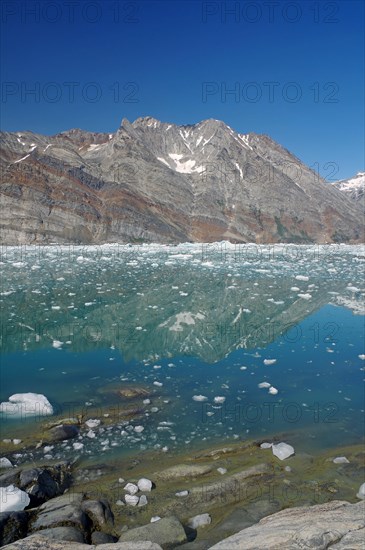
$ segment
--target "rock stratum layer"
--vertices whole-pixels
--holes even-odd
[[[359,242],[364,241],[362,205],[334,186],[328,184],[287,150],[265,135],[239,134],[222,122],[210,119],[194,125],[180,126],[160,122],[150,117],[138,119],[132,124],[125,119],[115,134],[94,133],[80,130],[71,130],[49,137],[30,132],[0,133],[1,196],[1,244],[140,242],[211,242],[225,240],[233,242],[294,242],[298,243]]]

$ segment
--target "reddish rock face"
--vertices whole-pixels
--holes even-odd
[[[225,240],[236,242],[292,242],[301,243],[320,242],[363,242],[363,211],[360,204],[321,179],[288,151],[266,136],[238,134],[222,122],[207,120],[192,126],[176,126],[148,118],[137,119],[132,125],[126,119],[116,134],[102,134],[73,130],[49,137],[28,132],[2,133],[0,142],[1,186],[1,243],[6,244],[68,242],[91,243],[114,242],[211,242]]]

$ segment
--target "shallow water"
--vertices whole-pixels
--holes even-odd
[[[2,359],[0,400],[5,402],[13,393],[30,392],[45,394],[57,414],[67,418],[81,412],[103,421],[90,439],[83,431],[77,442],[84,444],[77,452],[89,459],[114,460],[118,455],[150,449],[162,449],[178,453],[216,443],[256,438],[269,441],[279,435],[298,450],[310,453],[337,446],[355,444],[364,439],[364,360],[359,357],[364,351],[364,248],[359,246],[237,246],[217,242],[213,245],[137,246],[106,245],[99,247],[6,247],[1,258]],[[3,413],[3,438],[24,435],[44,418],[17,418]],[[142,404],[146,396],[130,400],[120,398],[113,389],[127,385],[148,390],[150,403]],[[74,455],[73,441],[56,444],[45,456],[56,458]],[[119,411],[129,406],[140,411],[135,418],[120,420]],[[29,457],[17,449],[15,460],[20,463]],[[44,456],[42,447],[31,458]],[[275,389],[263,388],[258,385],[265,382]]]

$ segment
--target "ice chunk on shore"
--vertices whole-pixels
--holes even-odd
[[[18,394],[14,394],[9,397],[9,401],[0,403],[0,412],[12,417],[15,418],[27,416],[45,416],[53,414],[53,408],[46,397],[42,394],[28,393],[20,393]]]
[[[127,491],[130,495],[135,495],[138,491],[139,489],[137,485],[132,483],[127,483],[123,490]]]
[[[339,457],[337,457],[333,459],[333,463],[338,464],[346,464],[351,462],[345,457],[343,456]]]
[[[29,505],[30,499],[27,493],[19,489],[13,485],[10,485],[6,487],[0,487],[0,512],[17,511],[21,511],[25,509],[25,507]]]
[[[365,483],[363,483],[360,487],[358,493],[356,494],[357,498],[364,500],[365,500]]]
[[[260,445],[260,448],[265,449],[271,448],[272,447],[272,443],[264,442]]]
[[[208,513],[204,513],[193,517],[189,519],[188,524],[189,527],[193,529],[207,525],[211,523],[211,517]]]
[[[152,481],[146,478],[141,478],[140,480],[139,478],[137,485],[138,485],[138,489],[143,492],[150,492],[152,489]]]
[[[272,450],[273,454],[281,460],[285,460],[287,458],[291,456],[295,453],[294,448],[290,445],[283,442],[280,442],[282,443],[272,445]]]
[[[152,518],[151,516],[150,523],[153,523],[158,521],[162,518],[159,516],[153,516]]]
[[[189,492],[188,490],[185,490],[177,492],[174,494],[178,497],[184,497],[188,496]]]
[[[90,419],[85,422],[86,426],[90,428],[94,428],[100,425],[100,420],[98,419]]]
[[[125,500],[126,504],[130,505],[135,506],[137,505],[139,501],[139,497],[134,495],[127,494],[126,496],[125,494]]]

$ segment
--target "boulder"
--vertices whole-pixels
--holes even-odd
[[[364,502],[359,502],[355,504],[351,504],[345,501],[333,501],[313,506],[286,509],[266,517],[256,524],[243,530],[236,534],[212,546],[210,550],[242,550],[255,550],[262,548],[269,550],[276,550],[280,548],[290,548],[290,550],[298,550],[304,548],[313,548],[320,550],[329,548],[339,550],[361,548],[361,546],[352,545],[351,539],[355,536],[355,540],[364,540],[357,537],[360,531],[362,537],[365,530],[365,517]]]
[[[164,548],[169,548],[187,541],[185,530],[179,520],[174,516],[168,516],[156,522],[145,525],[137,528],[131,529],[121,535],[119,539],[120,542],[133,541],[151,541],[161,545]]]
[[[71,480],[71,465],[67,462],[63,462],[56,464],[43,466],[35,468],[21,468],[10,471],[0,476],[0,486],[6,486],[12,484],[29,494],[31,506],[38,506],[48,500],[63,494],[65,489],[69,487]]]
[[[91,543],[95,545],[99,545],[109,543],[113,543],[117,541],[117,537],[111,536],[113,535],[108,534],[98,531],[94,531],[91,535]]]
[[[102,498],[101,500],[84,500],[81,505],[81,509],[85,512],[91,521],[95,529],[102,530],[108,526],[112,528],[114,523],[114,517],[108,502]]]
[[[84,537],[80,530],[74,527],[70,526],[59,526],[61,527],[56,527],[48,529],[44,529],[40,532],[42,536],[52,540],[61,541],[73,542],[84,543],[85,541]]]
[[[62,526],[71,526],[76,528],[83,532],[87,529],[90,523],[88,517],[82,509],[81,506],[84,495],[80,493],[67,493],[43,504],[38,508],[36,517],[31,524],[32,531]]]
[[[203,513],[205,514],[200,514],[193,517],[189,518],[188,522],[188,526],[192,529],[196,529],[210,524],[211,522],[211,516],[207,513]]]
[[[48,432],[49,439],[52,441],[61,441],[71,439],[79,435],[79,428],[75,425],[71,425],[63,424],[51,428]]]
[[[8,544],[18,539],[26,536],[27,532],[28,517],[27,513],[23,511],[17,512],[6,512],[0,513],[0,545]]]
[[[162,550],[161,546],[155,543],[148,541],[144,542],[110,543],[102,544],[97,546],[74,542],[53,540],[46,537],[36,534],[3,547],[4,550]]]

